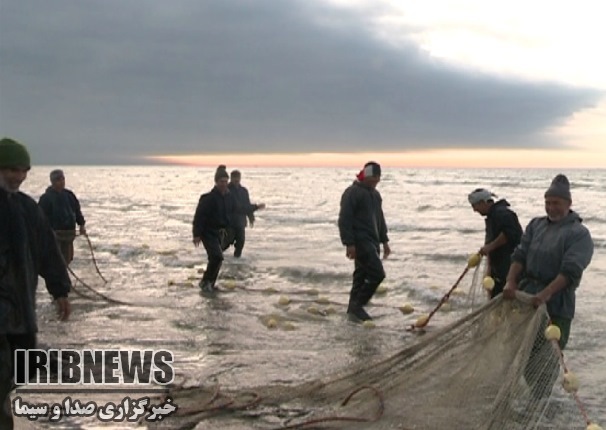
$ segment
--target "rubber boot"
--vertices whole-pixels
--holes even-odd
[[[199,284],[200,289],[203,294],[213,294],[215,291],[211,282],[206,280],[201,280]]]

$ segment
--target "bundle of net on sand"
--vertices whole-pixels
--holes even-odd
[[[590,423],[578,401],[575,382],[566,371],[556,337],[548,330],[548,318],[544,305],[537,309],[529,304],[529,296],[520,293],[517,300],[493,299],[451,325],[418,337],[418,341],[387,358],[373,362],[364,362],[339,374],[330,375],[295,386],[258,386],[243,390],[232,390],[220,386],[194,387],[173,386],[168,394],[179,408],[176,414],[152,428],[199,428],[244,429],[329,428],[425,430],[444,429],[567,429],[586,429]]]

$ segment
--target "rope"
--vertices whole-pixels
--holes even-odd
[[[94,300],[93,301],[97,299],[96,297],[87,295],[80,291],[76,288],[75,284],[72,284],[72,291],[78,295],[79,297],[90,300]]]
[[[562,350],[559,344],[559,340],[553,339],[552,338],[551,342],[555,352],[558,356],[559,363],[565,374],[569,372],[564,360],[564,355]],[[580,412],[587,426],[591,425],[591,420],[589,419],[588,414],[578,395],[576,390],[571,393]],[[552,321],[550,319],[547,326],[552,325]]]
[[[201,407],[189,408],[180,408],[178,416],[193,416],[201,414],[225,411],[230,411],[243,410],[257,405],[262,399],[258,393],[254,392],[246,392],[240,393],[240,396],[252,396],[251,400],[241,404],[236,404],[236,397],[225,396],[220,393],[220,386],[217,384],[209,400],[206,401]],[[223,399],[223,403],[215,404],[219,399]]]
[[[136,305],[129,303],[117,300],[107,296],[97,291],[91,287],[79,277],[75,273],[69,266],[66,266],[69,272],[76,280],[78,282],[87,289],[108,302],[116,304],[132,306],[136,306]]]
[[[459,277],[454,284],[450,289],[441,299],[435,308],[431,311],[427,317],[426,321],[421,325],[416,324],[412,324],[406,329],[409,331],[414,331],[415,329],[425,327],[429,322],[429,321],[433,316],[450,297],[452,293],[457,287],[469,270],[470,267],[468,263],[465,268]]]
[[[339,421],[350,422],[375,422],[382,418],[384,411],[384,400],[380,391],[371,386],[360,386],[349,394],[343,401],[340,406],[346,406],[349,401],[358,393],[364,390],[370,390],[374,392],[379,401],[379,406],[375,415],[375,416],[368,418],[344,416],[336,416],[313,419],[300,423],[277,428],[276,430],[296,429],[305,427],[311,425],[323,423]]]
[[[134,306],[136,305],[132,304],[114,299],[111,298],[99,292],[90,286],[79,277],[71,268],[67,263],[64,258],[62,253],[60,253],[62,260],[66,267],[68,271],[75,279],[78,282],[84,287],[101,298],[111,303],[122,305]],[[82,234],[74,232],[75,237],[78,235],[86,237],[87,241],[94,265],[97,272],[104,282],[104,284],[107,284],[107,280],[103,277],[97,265],[95,257],[93,251],[92,244],[87,234]],[[77,290],[73,284],[73,290],[79,295],[90,300],[94,300],[95,297],[88,296]],[[59,230],[59,232],[64,232],[67,230]],[[71,229],[66,231],[71,232]]]
[[[139,305],[114,299],[96,290],[79,277],[67,263],[61,253],[60,254],[62,259],[68,271],[75,279],[79,283],[85,288],[96,295],[98,297],[92,297],[84,294],[76,289],[76,284],[72,284],[73,291],[80,296],[89,300],[93,300],[100,298],[110,303],[121,305],[138,307],[139,306],[154,307],[154,305],[147,305],[143,304]],[[75,236],[83,236],[86,238],[88,246],[96,272],[104,282],[105,286],[108,282],[103,276],[98,267],[94,253],[92,243],[89,238],[88,234],[76,233],[74,230]]]
[[[93,263],[96,271],[104,282],[105,283],[109,282],[103,277],[103,276],[98,267],[96,258],[94,254],[92,243],[88,235],[89,234],[84,233],[83,236],[86,238],[89,248]]]

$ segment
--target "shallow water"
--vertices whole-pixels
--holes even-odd
[[[321,377],[361,361],[387,356],[417,339],[404,330],[422,313],[432,309],[465,268],[467,256],[482,246],[484,220],[470,209],[465,196],[476,187],[488,187],[500,197],[508,199],[524,227],[532,217],[543,215],[543,194],[556,170],[466,170],[386,169],[378,189],[382,195],[393,255],[385,263],[387,293],[375,296],[368,310],[378,325],[373,331],[347,321],[344,316],[353,266],[345,257],[336,226],[340,195],[357,173],[349,169],[243,168],[243,184],[249,189],[252,201],[267,203],[267,209],[257,212],[255,227],[248,229],[243,259],[234,259],[228,251],[218,283],[225,291],[211,300],[201,296],[196,285],[206,261],[203,249],[195,249],[191,241],[191,221],[200,194],[211,189],[214,169],[163,166],[145,167],[66,167],[67,185],[79,196],[100,271],[111,281],[99,290],[108,296],[137,306],[101,303],[74,297],[73,315],[68,323],[56,323],[43,283],[39,291],[39,342],[56,347],[83,349],[168,349],[176,354],[175,370],[193,383],[216,383],[233,388],[279,383],[286,384]],[[566,354],[567,366],[580,377],[582,385],[579,395],[591,419],[606,426],[606,315],[601,304],[606,303],[606,290],[601,286],[606,274],[606,170],[573,170],[566,172],[572,183],[573,206],[584,218],[595,242],[595,254],[577,294],[577,312]],[[450,311],[437,313],[430,325],[439,327],[469,311],[468,298],[462,294],[452,298]],[[37,198],[45,189],[49,168],[35,167],[21,189]],[[76,259],[91,259],[86,241],[78,238]],[[405,317],[396,307],[410,302],[418,311]],[[278,303],[280,296],[287,296],[291,302],[287,307]],[[271,317],[279,324],[276,329],[265,327]],[[465,292],[471,279],[469,274],[460,285]],[[322,313],[311,313],[310,306]]]

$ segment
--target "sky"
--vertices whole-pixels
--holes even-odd
[[[372,158],[386,165],[420,167],[606,167],[606,61],[601,44],[606,39],[601,0],[576,2],[461,0],[0,0],[0,134],[26,143],[36,165],[174,163],[193,165],[358,165]]]

